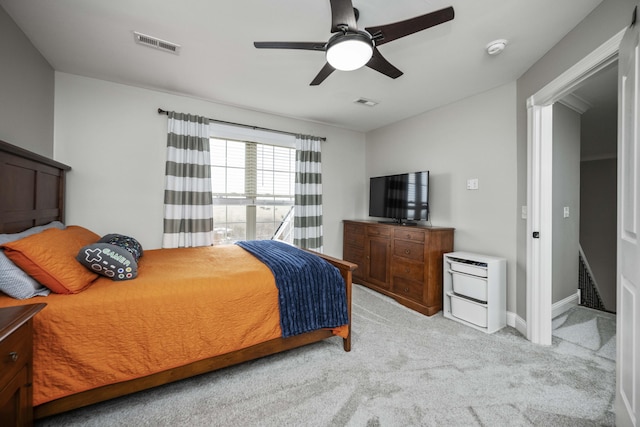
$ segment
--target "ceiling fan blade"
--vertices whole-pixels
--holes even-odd
[[[454,19],[454,11],[453,7],[448,7],[437,11],[395,23],[372,27],[367,27],[366,31],[370,33],[373,37],[377,46],[384,44],[409,35]]]
[[[254,42],[254,47],[261,49],[292,49],[309,50],[326,51],[326,42]]]
[[[403,72],[398,69],[386,60],[382,55],[377,48],[374,48],[372,57],[366,65],[368,67],[388,76],[389,77],[395,79],[403,75]]]
[[[330,0],[332,15],[331,33],[333,33],[341,31],[340,26],[347,26],[349,31],[357,32],[357,26],[355,13],[352,2],[351,0]]]
[[[325,64],[325,65],[314,79],[310,84],[310,86],[315,86],[321,84],[335,69],[328,63]]]

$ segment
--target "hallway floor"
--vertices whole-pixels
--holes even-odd
[[[596,310],[580,306],[576,306],[552,320],[552,325],[554,341],[558,339],[562,340],[588,350],[595,352],[596,355],[615,361],[616,357],[616,315],[611,313]]]

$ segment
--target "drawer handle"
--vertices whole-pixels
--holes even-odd
[[[410,249],[406,249],[404,250],[405,254],[410,254],[411,252],[411,250]]]
[[[10,352],[9,355],[9,357],[12,362],[16,362],[17,361],[19,357],[18,352]]]
[[[405,287],[404,290],[405,293],[408,293],[409,292],[409,288],[407,287]]]

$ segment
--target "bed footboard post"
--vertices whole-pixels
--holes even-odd
[[[349,322],[348,325],[348,334],[346,338],[343,338],[343,345],[344,351],[349,352],[351,349],[351,339],[352,315],[351,311],[352,307],[352,270],[347,270],[343,276],[345,280],[346,292],[348,315]]]

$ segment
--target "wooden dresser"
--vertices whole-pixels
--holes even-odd
[[[426,315],[430,316],[442,310],[443,262],[443,253],[453,252],[453,228],[413,226],[406,226],[390,224],[383,224],[373,221],[358,221],[344,220],[343,259],[358,264],[358,268],[353,273],[354,281],[393,298],[403,305]]]
[[[29,426],[33,424],[32,392],[32,359],[33,339],[32,318],[47,305],[43,303],[37,303],[0,309],[0,426]]]

